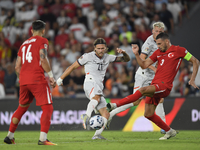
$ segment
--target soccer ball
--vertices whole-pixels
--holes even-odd
[[[98,115],[94,115],[96,116],[91,117],[90,122],[89,120],[90,126],[91,128],[97,130],[101,128],[104,124],[104,122],[102,116]]]

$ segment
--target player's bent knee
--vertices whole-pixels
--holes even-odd
[[[12,119],[13,124],[18,124],[19,120],[18,118],[14,117]]]
[[[160,103],[164,103],[164,98],[160,98],[162,99],[158,102]]]

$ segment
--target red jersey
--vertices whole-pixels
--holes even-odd
[[[42,37],[38,36],[32,36],[23,43],[20,48],[18,54],[21,58],[21,68],[20,72],[19,81],[20,85],[32,84],[36,84],[47,83],[47,82],[44,75],[44,70],[41,65],[39,51],[41,49],[48,49],[48,40]]]
[[[188,51],[184,48],[179,46],[176,46],[172,45],[166,52],[161,52],[159,49],[154,52],[150,57],[150,59],[154,61],[154,62],[158,61],[158,64],[157,71],[156,71],[154,79],[152,80],[152,84],[159,83],[161,83],[166,84],[169,89],[171,89],[173,85],[173,81],[178,71],[183,58],[184,58]]]

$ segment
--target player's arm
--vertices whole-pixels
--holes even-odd
[[[149,59],[151,58],[143,59],[141,58],[138,52],[139,50],[139,48],[137,44],[132,44],[132,50],[136,57],[136,59],[139,65],[140,65],[142,69],[146,69],[147,68],[152,64],[154,63],[153,60]]]
[[[21,68],[21,58],[22,57],[18,56],[16,61],[15,68],[16,73],[19,79],[19,76]]]
[[[200,87],[196,86],[195,81],[196,76],[198,72],[199,64],[199,60],[197,59],[188,52],[184,58],[187,60],[190,60],[188,61],[192,62],[193,66],[193,70],[191,78],[189,82],[188,81],[189,85],[191,85],[195,88],[200,89],[198,88]]]
[[[141,53],[140,56],[143,60],[145,60],[147,56],[147,55],[143,53]],[[151,65],[148,67],[148,68],[154,71],[155,73],[157,69],[155,69],[157,68]]]
[[[128,62],[130,59],[129,55],[123,50],[119,48],[117,48],[117,52],[121,54],[122,52],[123,56],[119,57],[116,58],[116,61],[119,62]]]
[[[76,62],[75,62],[64,71],[64,72],[57,81],[57,85],[59,85],[59,86],[63,84],[62,82],[64,78],[68,76],[73,70],[81,66],[80,65],[77,60]]]
[[[50,78],[50,85],[54,88],[56,84],[55,80],[54,80],[52,71],[50,65],[50,64],[47,57],[47,50],[45,49],[40,49],[39,53],[40,57],[40,61],[43,69],[44,69],[45,73],[46,71]]]

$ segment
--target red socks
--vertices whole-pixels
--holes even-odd
[[[146,117],[145,115],[145,117],[153,122],[159,127],[167,132],[168,130],[169,132],[170,128],[158,115],[155,114],[149,117]]]
[[[41,106],[41,107],[43,111],[43,113],[42,113],[40,122],[41,124],[41,132],[49,133],[48,132],[50,127],[52,112],[53,114],[53,108],[52,104],[48,104],[50,105],[45,105]]]
[[[135,93],[128,96],[122,99],[116,103],[117,107],[119,107],[126,104],[132,103],[139,99],[142,95],[140,91],[138,89]]]
[[[29,106],[25,107],[18,106],[17,110],[16,110],[12,116],[10,125],[9,130],[10,132],[14,133],[17,128],[18,125],[21,119],[21,118],[26,111],[28,110]],[[14,124],[13,122],[13,118],[17,118],[19,120],[17,124]]]

